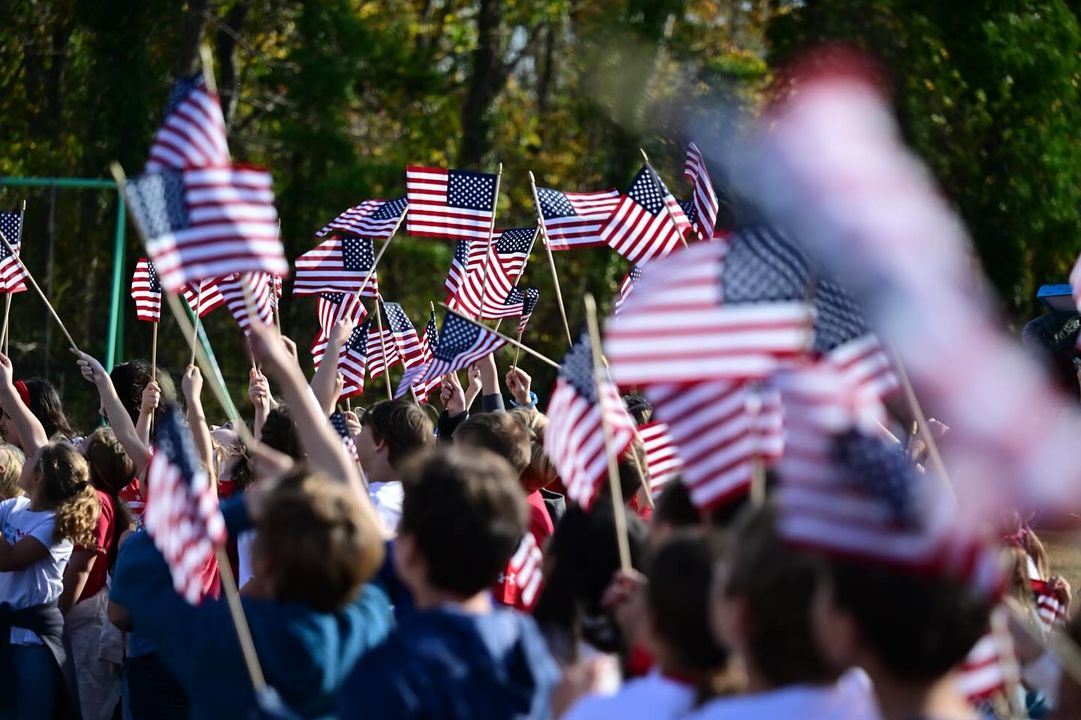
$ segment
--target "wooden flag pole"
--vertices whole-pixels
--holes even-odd
[[[517,368],[520,352],[520,348],[516,344],[512,367]],[[524,328],[520,328],[517,337],[517,341],[520,345],[524,332]]]
[[[223,548],[217,548],[217,555],[221,577],[230,612],[254,690],[261,694],[268,689],[240,599],[235,579]],[[221,382],[217,365],[208,356],[201,344],[196,344],[196,358],[209,385],[243,442],[251,448],[255,448],[255,442]],[[175,292],[166,292],[166,296],[175,319],[186,336],[193,329]],[[121,166],[114,162],[109,166],[121,194],[126,192],[126,178]],[[145,247],[147,243],[147,236],[136,214],[129,215]],[[209,50],[203,45],[204,54]]]
[[[193,366],[196,361],[199,329],[201,322],[201,316],[204,286],[204,280],[200,280],[196,300],[196,306],[194,310],[195,318],[193,327],[191,333],[191,357],[188,364]]]
[[[925,415],[919,402],[906,370],[902,363],[900,358],[895,349],[891,349],[890,354],[902,384],[907,403],[917,423],[917,431],[925,444],[932,463],[938,476],[951,493],[955,493],[954,487],[941,456],[936,442],[931,432]]]
[[[602,408],[600,413],[605,449],[617,540],[621,569],[626,572],[632,569],[627,528],[626,512],[620,483],[616,456],[612,449],[612,432],[605,413]],[[598,388],[605,380],[605,370],[601,355],[601,342],[595,302],[591,294],[587,293],[584,298],[593,359],[594,383]],[[598,402],[603,403],[603,397],[598,394]]]
[[[551,366],[557,369],[561,368],[560,364],[536,351],[528,346],[513,339],[506,335],[487,327],[475,320],[464,315],[459,316],[473,324],[477,325],[486,331],[495,335],[510,344],[524,351]],[[444,303],[440,303],[440,307],[452,312],[455,312]]]
[[[151,363],[152,367],[151,378],[151,382],[157,382],[157,361],[158,327],[160,320],[157,322],[152,323],[152,342]]]
[[[393,400],[393,394],[390,381],[390,359],[386,353],[386,349],[381,312],[381,298],[377,295],[375,299],[374,307],[377,323],[377,328],[379,333],[380,347],[382,353],[384,364],[384,377],[387,395],[387,400]]]
[[[568,341],[569,346],[573,345],[574,340],[570,330],[565,307],[562,296],[554,258],[544,223],[534,175],[531,170],[529,174],[533,196],[537,213],[537,220],[541,233],[542,241],[546,250],[553,279],[555,291],[562,321]]]
[[[640,148],[640,152],[648,170],[655,189],[660,197],[674,226],[675,226],[678,232],[679,224],[670,205],[665,200],[664,186],[659,177],[659,175],[652,166],[644,149]],[[685,238],[682,233],[678,234],[683,247],[687,247],[687,243]]]
[[[478,319],[483,318],[484,305],[491,262],[491,258],[494,240],[495,220],[496,213],[503,169],[503,164],[500,162],[498,166],[493,203],[492,218],[488,235],[487,246],[484,259],[484,270],[482,281],[481,295]]]
[[[0,230],[0,239],[9,253],[14,257],[26,275],[27,278],[46,306],[49,312],[60,328],[68,342],[71,349],[79,353],[78,345],[77,346],[50,302],[43,292],[34,278],[26,267],[21,258],[16,254],[14,249],[4,233]]]

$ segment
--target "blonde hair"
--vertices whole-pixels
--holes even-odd
[[[0,443],[0,466],[2,470],[0,474],[0,500],[17,497],[23,494],[17,483],[22,471],[24,456],[20,449],[8,443]]]
[[[46,499],[55,506],[54,543],[66,539],[81,545],[92,545],[101,509],[95,490],[89,480],[89,467],[85,458],[71,445],[66,442],[51,442],[41,448],[37,456],[35,470],[43,479]]]
[[[521,484],[529,492],[546,487],[558,477],[555,467],[545,452],[543,444],[545,431],[548,424],[547,417],[534,409],[528,410],[519,408],[510,411],[519,416],[527,428],[530,447],[530,457],[528,465],[520,474]]]

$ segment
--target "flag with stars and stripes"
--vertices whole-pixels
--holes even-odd
[[[1062,602],[1049,582],[1038,577],[1030,577],[1029,582],[1036,606],[1037,615],[1045,630],[1049,632],[1057,628],[1064,626],[1069,619],[1067,608]]]
[[[181,288],[181,293],[192,312],[201,318],[225,304],[225,300],[218,285],[218,279],[213,278],[194,282]]]
[[[404,367],[410,368],[422,363],[426,360],[424,348],[414,326],[399,303],[393,302],[382,302],[383,320]]]
[[[539,297],[539,290],[535,288],[528,288],[522,301],[522,308],[520,314],[519,323],[517,329],[519,336],[523,335],[526,327],[536,307]]]
[[[390,237],[397,228],[407,208],[407,201],[405,197],[390,200],[378,199],[366,200],[359,204],[344,211],[333,220],[316,233],[316,237],[326,237],[332,234],[342,234],[374,240],[384,240]]]
[[[635,438],[635,426],[615,385],[607,379],[598,385],[595,381],[591,342],[588,332],[583,331],[564,359],[555,388],[551,395],[547,412],[549,422],[544,437],[544,449],[567,489],[567,497],[587,509],[591,506],[600,485],[607,477],[607,459],[601,415],[606,419],[611,435],[611,445],[607,450],[618,457],[623,454]]]
[[[448,310],[446,314],[434,348],[431,361],[425,366],[425,370],[414,383],[425,383],[434,379],[438,380],[442,376],[465,368],[489,354],[497,350],[505,344],[505,340],[486,328],[468,320],[455,312]]]
[[[407,166],[406,171],[407,196],[408,200],[407,232],[413,236],[442,238],[456,240],[464,239],[488,241],[493,227],[498,176],[486,173],[415,166]]]
[[[688,218],[694,226],[700,240],[707,240],[713,237],[719,208],[719,203],[702,153],[694,142],[688,144],[684,173],[692,188],[692,197],[689,204],[693,210],[693,217],[688,213]]]
[[[625,276],[620,285],[619,291],[613,307],[613,315],[619,315],[622,310],[624,304],[630,296],[638,282],[642,278],[643,269],[639,266],[635,264]]]
[[[343,388],[339,397],[345,398],[363,393],[367,361],[368,339],[372,322],[370,317],[355,327],[340,352],[338,370],[344,379]]]
[[[294,295],[308,295],[330,292],[360,293],[364,297],[375,297],[378,293],[378,276],[373,270],[375,259],[374,245],[371,239],[334,235],[295,259]],[[370,273],[370,279],[361,291],[361,286]]]
[[[367,361],[368,375],[373,379],[379,375],[402,362],[402,358],[399,354],[390,329],[387,325],[382,300],[377,300],[380,304],[380,316],[376,322],[371,323],[367,345]]]
[[[23,222],[23,211],[0,211],[0,230],[14,251],[14,255],[5,244],[0,243],[0,293],[19,293],[27,290],[24,280],[27,276],[27,272],[19,257],[21,246]]]
[[[230,155],[226,137],[226,127],[218,96],[207,91],[202,70],[193,77],[178,79],[171,93],[166,109],[164,121],[153,139],[145,172],[158,172],[166,169],[181,170],[198,167],[220,167],[230,165]]]
[[[135,303],[137,319],[147,322],[159,322],[161,309],[162,289],[152,262],[142,256],[137,261],[131,284],[130,295]]]
[[[358,459],[356,444],[354,439],[350,433],[343,412],[337,411],[329,416],[329,421],[331,426],[340,438],[345,452],[348,457],[355,461]]]
[[[434,357],[433,352],[438,340],[438,332],[435,313],[433,309],[426,326],[424,332],[420,339],[421,361],[411,366],[407,366],[394,396],[397,400],[411,389],[419,403],[423,404],[427,403],[429,394],[441,384],[441,376],[437,375],[425,379],[425,374]]]
[[[266,273],[244,273],[228,275],[217,280],[219,290],[229,310],[246,336],[250,335],[252,322],[258,322],[265,326],[273,323],[273,309],[272,288]]]
[[[325,354],[327,345],[333,329],[341,320],[348,319],[356,325],[362,324],[367,316],[367,312],[363,305],[355,294],[337,293],[321,293],[317,300],[317,314],[320,330],[318,334],[312,343],[310,349],[317,370]]]
[[[1006,690],[1008,686],[1004,667],[1006,663],[1016,663],[1016,658],[1003,658],[1000,646],[992,632],[988,632],[978,640],[964,660],[957,668],[956,677],[956,687],[970,703],[976,704]]]
[[[538,187],[536,199],[541,220],[550,250],[558,251],[601,246],[607,244],[601,233],[621,200],[620,192],[613,188],[599,191],[566,193],[549,188]]]
[[[445,281],[445,287],[447,294],[447,303],[453,302],[466,276],[470,260],[471,240],[459,240],[456,244],[450,268]],[[483,245],[479,240],[476,245]]]
[[[649,480],[650,493],[655,496],[673,479],[679,475],[683,466],[679,456],[679,449],[671,437],[668,425],[658,420],[638,426],[638,433],[642,443],[645,456],[645,462]]]
[[[205,593],[205,580],[202,569],[214,556],[217,548],[225,542],[227,534],[217,495],[208,475],[196,457],[190,432],[176,406],[168,406],[159,422],[147,471],[147,484],[155,488],[147,500],[143,520],[148,533],[168,565],[175,589],[191,604],[198,604]]]
[[[532,610],[539,595],[539,591],[543,583],[543,553],[533,533],[527,531],[509,560],[494,589],[493,593],[497,602],[527,613]]]
[[[537,232],[537,228],[514,228],[501,231],[498,236],[491,244],[474,242],[468,255],[464,279],[458,283],[456,293],[448,299],[448,305],[453,309],[477,318],[494,319],[520,314],[508,311],[504,300],[520,279],[532,248]],[[450,285],[448,276],[448,290]]]
[[[132,212],[146,238],[148,254],[154,262],[164,289],[173,293],[189,282],[237,273],[264,272],[282,277],[289,272],[279,234],[270,173],[261,169],[237,167],[208,167],[143,174],[126,182],[125,191]]]
[[[682,209],[652,168],[645,164],[638,173],[601,232],[601,237],[607,244],[632,263],[641,264],[666,256],[679,247],[686,234],[691,231],[691,225]]]

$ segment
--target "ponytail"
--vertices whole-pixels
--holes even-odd
[[[55,505],[54,543],[67,538],[76,544],[93,545],[94,532],[100,513],[100,506],[94,489],[90,482],[87,462],[74,447],[65,442],[52,442],[42,447],[38,454],[36,471],[40,473],[44,481],[44,488],[47,499]]]
[[[89,546],[94,544],[94,534],[101,509],[95,490],[89,483],[84,483],[81,488],[69,499],[56,508],[54,535],[53,541],[58,542],[67,539],[78,545]]]

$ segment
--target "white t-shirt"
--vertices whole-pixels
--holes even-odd
[[[880,716],[866,675],[860,671],[849,671],[836,684],[825,686],[795,685],[761,693],[715,699],[693,713],[686,716],[687,720],[772,720],[776,718],[812,718],[816,720],[879,720]]]
[[[386,532],[392,536],[396,536],[398,526],[402,512],[402,506],[404,493],[401,482],[397,481],[389,482],[373,482],[369,484],[369,494]]]
[[[254,576],[252,561],[252,548],[256,535],[256,530],[248,530],[239,533],[237,537],[238,573],[238,587],[243,588]]]
[[[29,567],[16,571],[0,572],[0,603],[9,603],[13,609],[22,609],[52,602],[58,599],[63,589],[63,573],[73,549],[73,545],[68,539],[53,543],[55,520],[55,511],[29,511],[30,501],[26,496],[0,501],[0,530],[9,545],[14,545],[27,536],[32,537],[49,549],[49,554]],[[12,627],[10,633],[10,643],[19,645],[42,644],[37,634],[25,629]]]
[[[654,672],[644,677],[629,681],[614,695],[592,695],[582,698],[563,716],[563,720],[607,720],[614,717],[623,720],[668,720],[682,717],[692,709],[695,699],[695,691],[693,687],[674,681]]]

